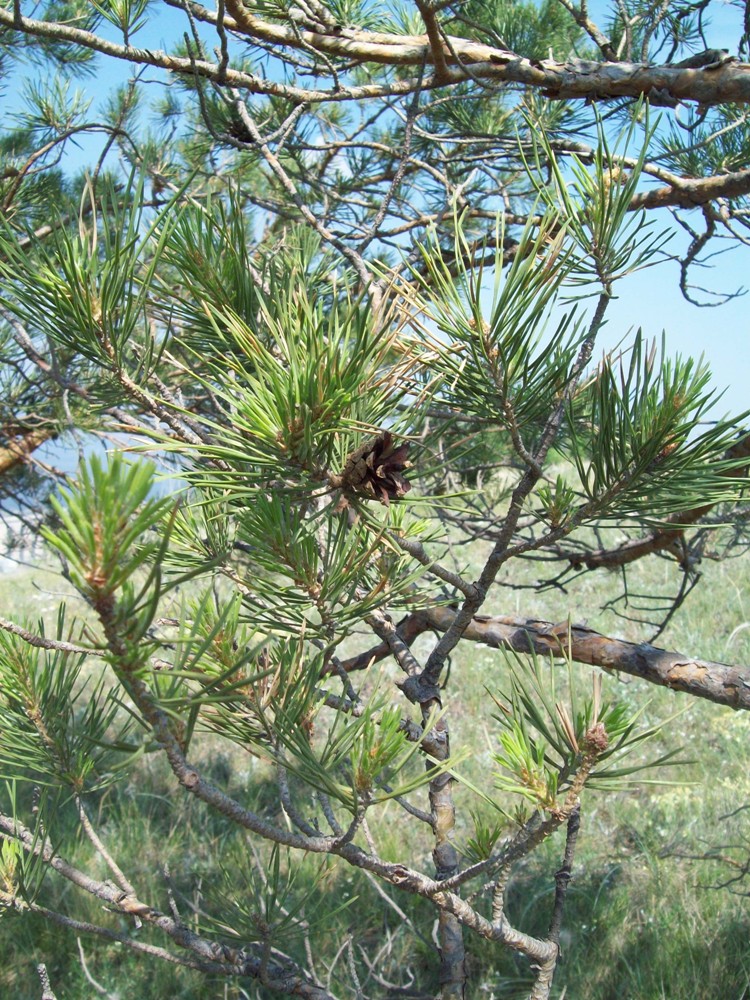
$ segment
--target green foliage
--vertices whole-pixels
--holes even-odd
[[[268,945],[289,947],[290,941],[312,930],[317,931],[336,920],[337,915],[357,902],[357,897],[351,897],[338,907],[321,906],[331,874],[330,862],[322,862],[312,877],[297,864],[293,856],[274,845],[268,858],[249,876],[245,869],[245,858],[237,859],[237,868],[223,870],[225,888],[213,887],[209,889],[210,902],[220,918],[205,920],[204,926],[230,939],[264,942]],[[238,885],[238,871],[241,881]]]
[[[146,308],[151,283],[159,258],[159,243],[142,269],[138,266],[151,242],[152,227],[143,232],[143,177],[135,181],[124,203],[112,184],[103,194],[103,213],[107,222],[99,228],[96,210],[89,226],[82,218],[77,234],[61,223],[46,242],[31,238],[28,249],[21,249],[14,235],[7,227],[0,234],[0,272],[9,284],[0,301],[21,316],[31,329],[40,330],[62,349],[73,352],[110,370],[124,365],[126,354],[136,348],[137,375],[144,378],[159,357],[161,345],[142,335],[149,329]],[[88,196],[94,198],[93,190],[89,187]]]
[[[4,779],[80,793],[102,789],[115,779],[118,760],[117,747],[126,743],[129,725],[121,719],[119,697],[101,671],[97,678],[82,676],[85,654],[33,648],[17,636],[0,632],[0,774]],[[66,626],[63,605],[53,638],[68,640],[72,634]]]
[[[326,258],[318,259],[317,241],[281,249],[262,273],[261,286],[248,275],[248,262],[232,248],[242,243],[241,235],[223,227],[219,238],[215,217],[199,214],[183,218],[168,244],[167,259],[179,272],[191,294],[174,312],[186,324],[181,343],[194,370],[194,378],[221,407],[217,416],[203,421],[212,438],[197,448],[201,458],[213,463],[209,473],[202,462],[189,475],[192,482],[226,488],[238,500],[265,488],[281,462],[290,472],[288,488],[305,490],[326,484],[328,473],[338,471],[365,431],[403,420],[398,409],[410,386],[397,350],[398,330],[375,318],[367,302],[353,293],[346,275],[340,283],[328,270]],[[193,241],[185,235],[192,224]]]
[[[146,12],[151,0],[105,0],[101,3],[96,0],[92,0],[92,5],[103,18],[122,32],[125,43],[127,44],[131,35],[135,33],[147,24]]]
[[[677,169],[693,176],[700,176],[706,173],[733,172],[742,169],[748,154],[748,137],[744,129],[747,113],[745,108],[734,104],[725,104],[713,109],[709,116],[691,115],[688,124],[693,140],[687,147],[680,132],[672,121],[662,135],[656,137],[660,156],[670,169]]]
[[[462,855],[466,857],[469,863],[476,863],[486,860],[491,857],[500,837],[507,831],[507,823],[502,820],[491,822],[486,821],[477,813],[473,813],[472,817],[473,825],[473,836],[468,838],[460,848]]]
[[[642,108],[640,104],[634,108],[630,122],[611,143],[601,122],[597,120],[597,139],[590,169],[575,152],[568,155],[570,176],[569,180],[545,133],[532,128],[534,154],[533,167],[535,181],[542,203],[565,219],[566,232],[576,248],[568,280],[575,285],[598,285],[609,293],[611,284],[620,278],[653,263],[670,237],[669,233],[656,231],[645,211],[632,212],[632,203],[639,184],[650,142],[657,127],[647,121],[641,126]],[[639,150],[638,156],[627,160],[627,152],[636,142]],[[551,183],[543,182],[548,170]]]
[[[592,696],[586,698],[581,695],[571,662],[567,661],[567,700],[557,696],[557,678],[561,668],[551,661],[546,665],[534,655],[528,665],[507,653],[509,687],[500,697],[492,696],[500,711],[492,717],[502,726],[499,736],[501,750],[492,756],[501,769],[494,777],[497,789],[522,797],[536,807],[553,813],[562,807],[562,796],[573,787],[580,794],[583,786],[608,790],[623,786],[623,780],[640,771],[666,764],[675,754],[669,753],[649,761],[628,765],[620,762],[660,734],[658,727],[637,727],[639,712],[630,713],[625,705],[601,700],[601,675],[594,675]]]
[[[454,277],[438,246],[427,244],[422,250],[428,276],[423,281],[424,293],[415,303],[442,334],[438,339],[421,328],[415,350],[420,352],[419,360],[436,382],[440,397],[458,413],[483,417],[502,427],[534,427],[565,390],[582,332],[572,312],[561,318],[550,340],[544,331],[551,309],[570,269],[570,252],[558,217],[551,214],[538,225],[529,223],[521,234],[512,263],[504,268],[501,260],[506,236],[501,225],[496,233],[492,299],[487,309],[483,269],[476,273],[463,263],[469,256],[460,218],[455,221],[455,258],[460,272]]]
[[[259,496],[238,518],[237,538],[249,548],[257,562],[257,569],[242,600],[248,614],[260,627],[276,633],[320,630],[322,636],[336,634],[341,637],[373,610],[386,604],[415,606],[420,598],[413,588],[421,573],[385,535],[389,523],[360,523],[350,529],[345,516],[330,518],[330,508],[317,514],[306,513],[285,498],[276,495],[269,499]]]
[[[20,900],[28,906],[32,904],[42,891],[48,870],[42,851],[47,833],[49,820],[53,818],[59,804],[59,796],[50,797],[48,788],[35,789],[35,802],[36,819],[30,839],[31,850],[24,850],[16,840],[4,837],[0,845],[0,913],[6,912],[9,907],[17,906]],[[18,804],[18,788],[15,781],[6,782],[7,797],[10,802],[13,816],[20,812]]]
[[[557,475],[553,486],[545,484],[538,489],[537,496],[541,506],[543,515],[548,521],[552,528],[557,528],[566,521],[575,509],[577,497],[576,492],[563,475]]]
[[[506,656],[503,679],[484,688],[492,652],[474,644],[486,610],[518,613],[496,624],[524,631],[554,583],[558,621],[571,613],[566,589],[577,574],[613,563],[623,568],[621,593],[609,579],[601,599],[633,613],[628,557],[639,548],[678,558],[642,587],[653,607],[677,580],[661,617],[669,622],[726,521],[736,547],[747,540],[745,417],[712,421],[717,398],[703,363],[650,350],[640,333],[592,367],[617,280],[663,259],[667,234],[651,221],[652,204],[702,205],[704,233],[688,222],[681,283],[720,224],[732,235],[745,225],[742,178],[725,179],[746,160],[748,125],[739,105],[672,112],[671,76],[650,64],[705,40],[704,4],[618,7],[606,38],[586,8],[553,1],[407,5],[353,0],[257,1],[240,10],[135,0],[51,1],[33,19],[1,6],[3,74],[27,56],[61,71],[22,85],[23,106],[0,132],[0,459],[0,508],[39,528],[78,596],[78,618],[0,628],[0,907],[30,955],[41,946],[22,937],[41,915],[73,930],[94,929],[119,995],[351,995],[548,993],[563,901],[576,912],[578,935],[596,945],[600,890],[616,878],[608,853],[590,842],[619,828],[608,795],[627,789],[644,804],[642,771],[675,763],[657,714],[621,686],[616,700],[580,690],[571,658],[593,658],[574,644],[562,663]],[[78,85],[95,52],[134,68],[132,77],[95,102]],[[149,983],[130,972],[128,948],[202,969]],[[36,446],[65,434],[80,446],[80,466],[70,474]],[[700,670],[678,682],[724,703],[743,701],[739,685],[701,681]],[[679,74],[682,104],[724,77],[712,67]],[[580,905],[567,881],[581,816],[586,864]],[[617,990],[657,996],[650,970],[638,969]],[[92,431],[113,446],[107,461],[90,453]],[[638,672],[661,682],[644,643]],[[80,140],[87,168],[76,175],[68,156]],[[48,482],[32,497],[26,464]],[[643,854],[654,871],[664,859],[654,843]],[[632,663],[600,653],[610,674]],[[620,96],[641,79],[648,100]],[[638,72],[590,63],[638,61]],[[585,582],[570,600],[591,604]],[[691,995],[675,972],[672,995]],[[667,188],[646,198],[650,177]],[[562,965],[554,988],[568,990]],[[462,940],[476,957],[464,966]]]
[[[743,486],[725,474],[740,463],[724,458],[736,437],[736,421],[715,421],[704,432],[694,430],[704,422],[705,415],[717,402],[716,394],[708,388],[710,376],[705,366],[689,358],[658,361],[656,348],[647,351],[642,336],[638,331],[627,363],[604,359],[586,394],[589,409],[585,436],[574,433],[571,440],[572,452],[583,490],[598,509],[605,505],[611,519],[630,512],[654,519],[681,510],[688,510],[705,503],[716,503],[736,497]]]
[[[53,80],[33,81],[27,84],[24,94],[25,111],[16,116],[20,129],[26,129],[38,140],[48,141],[82,125],[92,103],[83,90],[72,89],[70,80],[55,78]]]
[[[419,744],[408,740],[401,726],[402,718],[400,711],[371,701],[354,717],[340,711],[328,729],[320,749],[316,749],[310,737],[314,720],[310,701],[303,693],[300,698],[285,699],[285,706],[273,705],[274,726],[268,737],[279,740],[290,755],[286,765],[290,771],[310,786],[339,802],[354,815],[369,806],[397,796],[406,795],[427,784],[434,775],[455,766],[456,760],[435,762],[435,771],[426,771],[423,767],[411,774],[402,774],[419,752]],[[429,736],[430,725],[425,730]]]
[[[208,198],[204,203],[188,203],[174,221],[164,216],[165,241],[163,260],[175,270],[164,278],[165,303],[168,307],[165,317],[166,322],[180,321],[183,328],[182,336],[191,347],[208,355],[213,354],[216,348],[213,325],[203,303],[210,302],[216,308],[224,308],[251,323],[257,315],[262,292],[252,274],[262,262],[254,265],[250,227],[252,223],[246,216],[238,193],[231,189],[226,198]]]
[[[82,470],[74,487],[61,489],[59,498],[52,498],[52,506],[60,522],[59,529],[45,528],[43,534],[48,543],[66,559],[70,579],[87,601],[96,607],[112,604],[116,595],[120,595],[121,613],[125,618],[145,611],[141,636],[150,623],[155,611],[154,601],[160,597],[158,556],[166,550],[169,534],[142,541],[165,521],[166,512],[174,507],[174,501],[170,497],[156,498],[151,496],[154,468],[150,463],[129,463],[116,452],[104,467],[96,454]],[[144,567],[148,568],[145,582],[136,590],[137,573]]]
[[[16,57],[25,58],[38,66],[51,63],[62,76],[71,73],[88,75],[93,72],[94,53],[87,48],[70,41],[69,39],[43,35],[34,41],[17,32],[8,32],[16,43],[7,45],[6,51]],[[40,13],[42,20],[53,22],[59,20],[83,31],[93,29],[96,24],[96,13],[85,0],[48,0]]]
[[[470,0],[459,11],[459,24],[464,18],[473,37],[477,37],[477,28],[481,25],[502,47],[531,59],[540,60],[552,57],[562,61],[567,58],[576,42],[583,41],[582,32],[567,16],[562,5],[546,0],[538,4],[525,2],[519,3],[505,0],[492,5]]]

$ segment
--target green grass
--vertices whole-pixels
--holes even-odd
[[[643,711],[650,725],[678,713],[649,754],[681,746],[684,762],[657,775],[671,784],[639,786],[615,796],[586,791],[579,848],[564,921],[563,956],[556,975],[554,997],[581,1000],[737,1000],[750,995],[750,908],[742,892],[750,890],[750,881],[733,886],[735,890],[709,888],[732,872],[724,863],[693,858],[723,844],[737,847],[723,852],[739,862],[750,855],[749,810],[721,819],[750,799],[750,771],[747,766],[750,717],[624,677],[605,679],[605,693]],[[131,775],[94,799],[91,806],[103,839],[148,901],[168,912],[170,887],[185,915],[219,906],[222,893],[231,893],[248,911],[258,876],[248,838],[177,789],[163,762],[149,754]],[[386,887],[391,904],[373,890],[366,877],[338,862],[321,876],[313,907],[316,918],[332,913],[348,895],[357,895],[356,903],[331,917],[329,928],[314,939],[314,953],[322,979],[331,964],[331,989],[347,997],[348,952],[335,953],[348,936],[361,977],[368,977],[364,954],[382,980],[429,996],[437,987],[432,908]],[[658,643],[698,656],[741,663],[750,660],[750,629],[735,630],[750,618],[749,559],[704,566],[705,578]],[[58,1000],[87,1000],[96,992],[85,976],[74,935],[31,916],[6,915],[0,919],[0,995],[38,1000],[37,962],[46,962]],[[81,940],[90,974],[112,995],[124,1000],[265,996],[250,983],[232,984],[130,953],[123,945],[86,938]],[[497,747],[485,687],[501,686],[506,667],[502,654],[482,647],[467,646],[454,660],[446,694],[454,746],[470,745],[474,757],[462,767],[469,780],[491,792],[491,751]],[[581,580],[574,600],[556,592],[497,590],[490,610],[563,620],[566,614],[608,632],[637,640],[647,630],[596,609],[620,584],[613,574],[598,573]],[[507,908],[513,924],[530,933],[545,933],[563,844],[559,835],[515,870]],[[243,749],[221,747],[213,737],[204,744],[200,760],[213,779],[245,803],[280,820],[272,775]],[[467,934],[471,975],[470,1000],[519,997],[529,994],[526,963]],[[371,829],[380,854],[396,860],[407,850],[408,862],[431,872],[430,839],[392,802],[372,812]],[[55,576],[20,571],[0,577],[0,595],[5,617],[52,617],[64,588]],[[49,878],[44,903],[76,917],[127,931],[129,925],[103,913],[99,905]],[[91,848],[73,835],[74,817],[69,803],[64,855],[84,868],[93,864]],[[638,589],[653,590],[669,581],[670,565],[660,560],[638,568]],[[457,788],[458,842],[469,836],[470,792]],[[309,887],[320,874],[320,858],[304,860],[300,885]],[[304,938],[293,934],[279,944],[291,954],[304,957]],[[367,996],[396,996],[394,990],[368,979]],[[158,936],[135,931],[130,932],[160,944]],[[584,682],[591,669],[580,667]],[[217,926],[216,938],[229,936]],[[100,863],[92,873],[104,876]]]

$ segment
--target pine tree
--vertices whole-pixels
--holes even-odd
[[[40,535],[81,600],[50,623],[0,619],[1,903],[8,918],[32,913],[63,926],[266,996],[480,995],[466,958],[467,941],[496,942],[524,959],[531,1000],[550,997],[579,826],[588,804],[670,753],[640,753],[656,732],[610,696],[607,674],[617,671],[740,710],[750,708],[750,692],[742,669],[605,636],[578,624],[499,614],[511,588],[572,587],[582,575],[667,555],[674,587],[667,620],[695,584],[708,537],[743,544],[749,439],[741,418],[714,420],[715,392],[703,362],[667,356],[641,335],[599,362],[596,344],[621,278],[666,258],[667,208],[690,235],[680,263],[682,293],[694,299],[693,270],[721,235],[742,243],[747,222],[750,65],[711,47],[705,3],[619,3],[596,25],[583,2],[475,3],[220,0],[215,10],[178,0],[44,3],[31,18],[20,3],[0,5],[0,70],[17,92],[0,139],[0,326],[3,390],[0,406],[0,491],[3,507]],[[170,772],[163,808],[175,824],[190,801],[201,818],[183,852],[213,851],[223,875],[194,893],[146,860],[143,871],[125,872],[105,834],[107,798],[139,781],[156,759]],[[480,785],[461,746],[462,684],[450,658],[475,642],[498,650],[499,675],[488,678],[484,721],[491,745]],[[505,904],[515,872],[553,842],[563,860],[529,928],[514,925]],[[355,931],[366,893],[385,901],[383,938],[367,942]],[[37,461],[39,447],[58,436],[82,455],[72,475]],[[102,107],[92,103],[93,73],[131,74]],[[396,857],[372,834],[391,823],[401,833]],[[79,863],[68,856],[81,837],[89,854]],[[389,926],[412,936],[396,949]],[[590,682],[576,663],[603,668]],[[80,140],[95,151],[81,170]],[[159,857],[158,830],[143,855]],[[738,26],[738,56],[749,42]]]

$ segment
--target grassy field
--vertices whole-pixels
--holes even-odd
[[[668,784],[642,784],[615,796],[587,792],[575,874],[566,911],[562,958],[553,996],[575,1000],[741,1000],[750,996],[750,881],[718,889],[750,855],[750,807],[749,767],[750,717],[624,678],[605,678],[605,694],[642,711],[648,725],[672,718],[649,755],[680,747],[682,763],[657,774]],[[185,914],[209,908],[221,893],[221,868],[231,873],[236,899],[247,906],[253,891],[253,854],[244,836],[230,836],[225,822],[179,792],[162,763],[153,755],[142,760],[135,774],[101,794],[92,804],[107,846],[151,902],[168,909],[170,888]],[[127,1000],[261,996],[252,985],[210,980],[197,973],[128,953],[121,945],[76,936],[29,916],[0,918],[0,997],[36,1000],[41,995],[34,964],[46,962],[58,1000],[81,1000],[98,995]],[[320,874],[320,861],[307,861],[302,879],[321,878],[316,916],[339,905],[345,892],[359,896],[355,904],[333,916],[331,929],[314,946],[319,975],[343,996],[355,995],[341,984],[347,979],[347,949],[336,955],[340,942],[350,939],[366,995],[427,997],[435,990],[433,914],[428,905],[390,891],[378,896],[362,875],[339,864]],[[708,659],[750,664],[750,559],[704,565],[705,576],[658,644]],[[501,684],[506,660],[495,650],[471,646],[454,659],[447,695],[454,744],[471,747],[473,754],[464,771],[474,783],[486,785],[496,738],[488,721],[486,688]],[[598,606],[618,589],[616,577],[590,573],[570,599],[558,592],[540,593],[498,589],[490,610],[580,621],[627,638],[644,638],[644,630],[634,623],[599,614]],[[562,845],[556,838],[515,872],[510,891],[509,916],[521,930],[545,933]],[[255,759],[238,749],[228,751],[211,738],[202,749],[203,765],[216,782],[261,811],[274,799],[269,775]],[[47,570],[18,569],[0,574],[0,603],[5,618],[51,616],[68,589]],[[470,937],[473,1000],[524,996],[529,977],[523,963]],[[372,835],[382,855],[396,859],[408,842],[411,860],[430,872],[430,842],[408,824],[392,802],[373,815]],[[102,921],[102,910],[50,882],[48,903],[83,920]],[[661,560],[639,569],[639,590],[652,591],[668,584],[674,567]],[[458,841],[467,838],[470,792],[457,789]],[[89,864],[90,852],[84,843],[68,842],[64,851],[71,861]],[[384,981],[413,986],[400,992],[367,980],[367,961]],[[305,951],[302,938],[279,943],[293,953]],[[592,671],[581,667],[583,684]]]

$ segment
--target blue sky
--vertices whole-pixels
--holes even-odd
[[[685,301],[679,290],[679,269],[675,262],[667,262],[628,277],[616,286],[617,297],[608,314],[608,322],[602,338],[602,348],[610,348],[627,338],[628,332],[641,327],[647,337],[660,339],[665,334],[668,353],[698,356],[703,354],[712,368],[715,386],[726,390],[717,412],[740,412],[750,407],[746,386],[750,381],[750,296],[741,296],[715,308],[698,308]],[[694,269],[690,280],[718,292],[735,292],[750,285],[750,247],[738,245],[733,249],[715,258],[710,269]],[[184,15],[165,6],[154,3],[149,9],[149,25],[133,39],[136,45],[149,48],[165,48],[165,40],[184,30]],[[113,87],[128,80],[132,67],[100,58],[96,73],[83,85],[94,101],[92,112],[101,106]],[[735,6],[714,1],[712,8],[715,12],[706,38],[712,47],[733,49],[739,35],[738,24],[741,14]],[[93,162],[102,143],[101,137],[90,136],[83,139],[77,148],[71,148],[66,158],[67,166],[80,167]],[[2,89],[7,111],[18,107],[17,78],[4,81]],[[669,248],[672,253],[684,251],[689,239],[681,230],[677,230]],[[659,228],[672,227],[670,214],[663,212],[658,218]],[[154,70],[147,72],[150,79],[164,79],[164,75]],[[595,17],[603,5],[598,3],[591,8]],[[700,228],[700,213],[693,213],[696,227]],[[716,250],[729,244],[718,241]]]
[[[716,413],[738,413],[750,408],[750,294],[742,295],[716,307],[700,308],[690,304],[679,291],[679,265],[675,262],[667,262],[625,278],[615,289],[618,299],[608,312],[608,323],[601,346],[612,347],[631,329],[641,327],[647,337],[660,339],[664,332],[668,353],[695,356],[704,355],[714,375],[714,384],[725,391]],[[727,294],[750,288],[750,247],[736,243],[732,249],[713,258],[707,268],[693,267],[689,281],[712,291]],[[741,33],[742,11],[730,2],[712,0],[709,15],[704,23],[709,48],[727,49],[733,56]],[[672,231],[674,235],[666,249],[675,256],[684,253],[690,239],[681,228],[674,226],[667,210],[653,215],[658,228]],[[603,0],[593,0],[590,15],[604,25],[603,10],[611,5]],[[684,215],[694,228],[701,232],[701,213],[695,210]],[[716,240],[708,253],[729,247],[729,241]],[[710,301],[710,296],[695,293],[699,301]]]
[[[649,339],[665,337],[667,354],[698,357],[703,355],[711,367],[714,384],[725,391],[716,413],[717,417],[725,412],[738,413],[750,408],[750,395],[747,388],[750,381],[750,297],[743,295],[715,308],[698,308],[685,300],[679,291],[679,269],[676,263],[667,262],[625,278],[614,287],[617,296],[608,313],[608,323],[601,340],[601,347],[610,349],[631,330],[640,327]],[[750,247],[740,246],[720,257],[711,271],[700,271],[700,280],[713,290],[734,291],[750,284]]]

